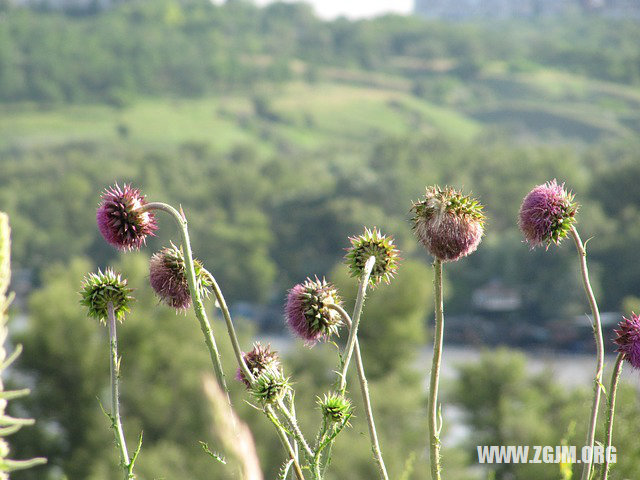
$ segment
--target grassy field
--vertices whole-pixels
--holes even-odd
[[[469,83],[461,83],[459,88],[468,90],[461,100],[450,105],[433,97],[430,101],[410,95],[410,83],[406,78],[387,75],[365,83],[366,73],[339,76],[331,69],[319,83],[292,82],[283,86],[263,88],[255,94],[212,97],[196,99],[144,98],[122,108],[103,105],[72,105],[45,107],[31,104],[0,106],[0,149],[57,145],[69,142],[113,142],[157,148],[169,148],[188,142],[205,143],[220,151],[226,151],[238,144],[250,144],[260,152],[315,150],[328,146],[353,146],[372,141],[382,136],[437,131],[461,140],[470,140],[479,134],[486,125],[508,126],[507,131],[529,134],[529,138],[592,141],[607,136],[622,136],[637,133],[640,126],[640,91],[633,88],[547,70],[525,73],[516,73],[490,68]],[[257,107],[257,99],[262,102],[262,108]]]
[[[250,143],[260,150],[276,149],[284,143],[294,148],[315,149],[327,144],[359,142],[381,135],[402,134],[417,128],[421,131],[441,130],[453,136],[469,139],[481,130],[477,122],[454,111],[414,99],[407,93],[379,88],[363,87],[334,83],[309,84],[303,83],[292,83],[278,89],[261,91],[259,97],[268,99],[270,119],[258,114],[250,97],[244,96],[195,99],[143,99],[121,109],[104,105],[77,105],[45,108],[32,105],[17,105],[0,107],[0,148],[52,145],[75,141],[129,142],[133,144],[163,147],[189,142],[209,143],[217,149],[226,150],[239,143]]]

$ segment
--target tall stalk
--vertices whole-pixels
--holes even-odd
[[[203,303],[201,294],[198,288],[186,217],[171,206],[167,204],[159,202],[153,202],[145,205],[141,211],[161,210],[170,215],[175,220],[179,227],[182,238],[184,253],[185,268],[189,289],[193,304],[194,311],[199,322],[214,369],[217,380],[231,404],[225,376],[222,366],[220,354],[216,342],[211,325],[208,319]],[[246,378],[252,378],[250,375]]]
[[[433,355],[430,379],[430,384],[428,401],[430,444],[430,456],[431,474],[432,480],[441,480],[440,448],[441,446],[440,437],[441,426],[438,421],[438,396],[439,380],[442,354],[444,325],[443,306],[442,269],[442,263],[440,259],[436,258],[433,265],[435,276],[434,280],[435,298],[435,325]]]
[[[588,269],[586,259],[586,251],[577,230],[572,226],[571,231],[580,259],[581,272],[584,289],[589,302],[593,318],[593,328],[597,352],[596,371],[594,381],[594,395],[591,414],[590,421],[587,433],[586,446],[590,446],[592,453],[594,444],[598,413],[601,398],[602,384],[602,379],[604,364],[604,349],[601,322],[598,307],[590,283]],[[584,463],[581,480],[589,480],[591,475],[593,460],[593,455],[590,455],[589,461]]]
[[[364,267],[362,275],[359,282],[358,292],[354,308],[353,319],[349,329],[349,334],[344,355],[340,381],[340,392],[344,394],[346,387],[346,377],[349,364],[357,339],[357,332],[362,311],[367,287],[372,270],[376,260],[375,256],[371,256],[367,260]]]
[[[372,446],[372,450],[381,480],[389,480],[388,475],[380,447],[372,409],[368,384],[366,377],[360,349],[357,337],[354,342],[354,349],[356,365],[360,388],[362,396],[369,433]],[[344,321],[351,330],[353,323],[347,312],[343,308],[338,305],[333,304],[328,306],[339,313]]]
[[[111,419],[115,437],[115,442],[120,454],[121,465],[124,470],[124,480],[135,478],[132,471],[133,465],[129,458],[127,447],[121,420],[119,402],[119,378],[120,374],[119,369],[120,365],[120,361],[118,357],[118,352],[116,328],[116,318],[113,303],[109,301],[107,305],[108,317],[108,324],[110,343],[110,366],[111,388]]]
[[[605,456],[602,471],[602,480],[607,480],[610,466],[610,451],[612,444],[612,437],[614,417],[615,407],[617,388],[625,357],[623,353],[619,353],[617,357],[613,373],[612,372],[611,384],[609,392],[608,406],[606,424],[606,441]]]

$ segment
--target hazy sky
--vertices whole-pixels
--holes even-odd
[[[404,13],[408,13],[412,10],[413,4],[413,0],[304,0],[308,3],[312,4],[318,15],[324,18],[334,18],[340,15],[344,15],[351,18],[369,17],[389,12]],[[261,5],[273,2],[275,0],[254,0],[256,3]]]

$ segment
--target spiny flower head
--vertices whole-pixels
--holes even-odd
[[[480,243],[484,230],[485,216],[482,211],[483,207],[477,200],[450,187],[431,186],[426,188],[426,193],[423,199],[413,204],[412,209],[415,213],[413,219],[413,228],[418,239],[433,256],[442,261],[455,261],[475,251]]]
[[[339,393],[331,392],[322,396],[317,398],[317,402],[320,407],[323,416],[329,423],[342,423],[352,413],[352,405],[349,399]]]
[[[572,226],[575,222],[575,215],[579,206],[574,201],[574,194],[566,191],[563,184],[558,184],[555,179],[544,184],[536,186],[524,199],[519,212],[519,227],[532,248],[545,244],[547,248],[553,243],[557,245],[571,230]]]
[[[128,312],[130,303],[134,299],[129,295],[132,291],[127,285],[127,280],[122,278],[121,275],[116,273],[112,269],[107,269],[103,272],[99,270],[97,273],[89,273],[84,279],[80,293],[81,297],[80,304],[88,308],[88,315],[99,320],[100,322],[105,323],[108,317],[108,305],[111,301],[116,319],[120,321],[124,320],[124,315]]]
[[[345,257],[346,263],[349,267],[351,276],[361,278],[364,272],[364,268],[367,261],[371,256],[375,256],[375,262],[369,280],[370,285],[374,287],[382,281],[389,283],[396,271],[398,266],[398,251],[395,247],[392,237],[384,235],[375,227],[371,230],[365,227],[365,231],[362,235],[350,237],[351,247],[349,248]]]
[[[629,318],[623,317],[623,319],[618,325],[619,329],[615,330],[616,337],[614,341],[618,346],[617,352],[624,354],[626,360],[635,368],[640,369],[640,316],[632,313]]]
[[[141,211],[146,203],[144,196],[139,191],[126,184],[122,188],[117,184],[104,190],[97,212],[96,217],[99,230],[106,241],[120,250],[125,251],[142,248],[147,236],[152,235],[157,228],[155,216],[151,212]]]
[[[280,360],[278,355],[276,352],[272,351],[270,345],[264,346],[257,341],[250,352],[243,354],[243,358],[249,370],[254,377],[258,377],[262,372],[269,369],[274,370],[280,370]],[[247,388],[250,388],[251,384],[240,367],[238,367],[235,378],[245,384]]]
[[[290,388],[289,379],[284,377],[284,375],[280,369],[266,369],[257,376],[254,382],[250,387],[250,391],[253,396],[263,404],[267,404],[274,403],[282,399]]]
[[[319,280],[316,276],[315,280],[307,279],[304,283],[295,285],[289,292],[285,308],[286,320],[290,329],[297,335],[306,341],[308,345],[314,344],[318,339],[323,338],[327,339],[330,335],[336,333],[341,320],[337,312],[327,306],[331,304],[339,304],[339,299],[335,287],[324,280]]]
[[[166,247],[152,255],[150,262],[150,273],[149,277],[152,288],[164,303],[178,310],[185,310],[191,306],[191,297],[186,272],[186,268],[183,251],[172,243],[170,247]],[[200,261],[194,259],[194,267],[198,288],[202,296],[208,296],[210,292],[211,282],[207,273]]]

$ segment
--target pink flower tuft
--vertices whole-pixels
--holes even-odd
[[[339,300],[334,286],[324,280],[320,281],[317,277],[314,281],[307,279],[304,283],[295,285],[289,292],[285,308],[286,321],[291,331],[296,335],[305,340],[308,345],[312,345],[322,338],[328,338],[331,334],[336,333],[341,321],[338,313],[326,306],[330,304],[338,304]]]
[[[475,199],[449,187],[443,189],[437,186],[427,187],[424,199],[415,203],[412,208],[415,212],[413,220],[414,231],[419,241],[433,256],[442,261],[456,261],[461,258],[468,255],[476,250],[483,236],[485,216],[482,212],[483,207]]]
[[[617,335],[614,341],[618,346],[617,352],[624,354],[626,360],[636,369],[640,369],[640,316],[632,313],[630,318],[623,317],[623,320],[618,324],[619,329],[614,331]]]
[[[107,242],[120,250],[125,251],[136,249],[140,249],[145,242],[147,236],[152,235],[157,228],[155,217],[151,212],[140,211],[146,202],[140,191],[125,184],[121,189],[117,184],[106,189],[102,195],[96,216],[98,227],[102,235]]]
[[[555,179],[544,184],[536,186],[524,199],[520,209],[519,218],[519,227],[532,248],[546,244],[547,249],[551,243],[558,244],[570,231],[575,220],[575,216],[578,207],[573,201],[574,197],[564,189],[564,184],[559,185]]]

